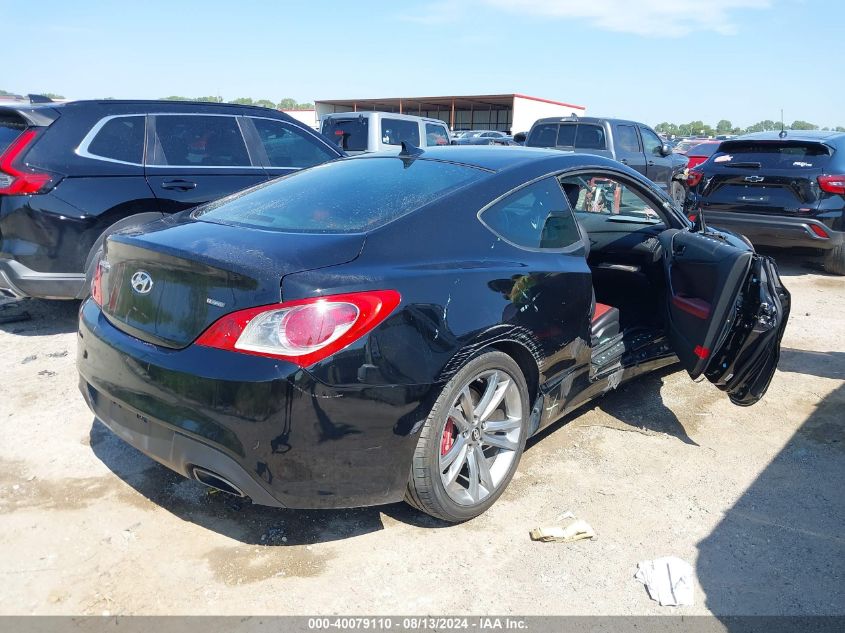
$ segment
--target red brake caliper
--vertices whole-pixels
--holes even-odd
[[[443,434],[441,438],[441,455],[446,455],[454,444],[455,436],[455,426],[452,420],[448,419],[444,427]]]

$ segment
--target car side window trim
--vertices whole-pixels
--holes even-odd
[[[309,137],[323,145],[332,151],[332,153],[338,153],[338,157],[342,156],[338,152],[338,148],[325,140],[320,134],[315,134],[311,133],[310,129],[287,120],[272,117],[249,115],[244,115],[244,119],[255,119],[268,120],[280,123],[288,127],[295,129],[305,135],[309,135]]]
[[[144,150],[141,163],[138,163],[111,158],[95,154],[89,150],[90,145],[104,126],[114,119],[122,118],[145,117],[145,136],[149,125],[149,120],[144,113],[133,113],[127,114],[110,115],[102,118],[92,127],[79,144],[75,151],[77,155],[84,158],[113,163],[139,167],[144,167],[146,160],[146,142],[144,145]]]
[[[225,117],[234,118],[246,148],[251,164],[238,166],[222,165],[165,165],[153,164],[148,160],[149,154],[145,152],[145,162],[143,166],[148,169],[164,169],[221,170],[254,170],[263,172],[264,168],[256,159],[248,137],[245,133],[240,121],[243,115],[196,112],[185,113],[181,112],[148,113],[148,129],[150,125],[150,118],[154,119],[151,126],[154,146],[158,146],[159,140],[156,132],[155,119],[159,117],[170,116],[184,116]]]
[[[558,249],[529,247],[515,243],[502,235],[484,221],[482,216],[486,211],[500,202],[522,190],[546,179],[554,179],[556,186],[561,187],[558,180],[559,174],[549,173],[537,177],[518,186],[499,196],[487,204],[477,212],[476,216],[480,223],[498,239],[522,251],[550,254],[563,255],[575,254],[584,248],[583,241],[577,241],[568,246]],[[561,188],[561,195],[566,205],[566,209],[575,216],[564,193]],[[583,240],[583,234],[576,220],[576,227]]]

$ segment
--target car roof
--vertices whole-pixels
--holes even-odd
[[[785,136],[781,136],[781,131],[769,131],[746,134],[729,140],[732,141],[755,140],[771,140],[776,141],[785,140],[818,142],[845,139],[845,133],[833,131],[811,130],[785,130]]]
[[[533,124],[536,125],[543,123],[588,123],[592,124],[613,123],[618,123],[634,125],[640,125],[640,123],[635,121],[608,117],[592,117],[570,116],[562,117],[548,117],[539,119]]]
[[[574,153],[551,149],[526,147],[517,145],[513,146],[456,145],[425,148],[417,157],[424,159],[445,161],[479,168],[494,172],[500,172],[508,169],[537,164],[539,171],[555,171],[580,166],[622,168],[620,164],[615,161],[595,155]],[[394,158],[398,155],[394,152],[362,154],[347,160],[363,160],[388,156]]]

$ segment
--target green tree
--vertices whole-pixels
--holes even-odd
[[[746,132],[755,132],[776,130],[780,129],[780,124],[775,122],[771,120],[764,120],[750,126],[746,128]]]
[[[43,93],[43,95],[41,95],[51,99],[64,99],[66,98],[62,95],[54,93],[48,93]]]
[[[15,94],[11,92],[10,92],[0,89],[0,96],[11,96]]]
[[[678,127],[676,124],[667,122],[661,122],[655,126],[655,130],[659,133],[671,136],[675,136],[679,134]]]
[[[795,120],[789,127],[793,130],[817,130],[818,126],[809,122],[800,120]]]
[[[169,97],[164,97],[163,100],[182,101],[191,101],[192,99],[187,97],[177,96],[167,96]]]
[[[298,104],[295,99],[289,98],[284,98],[278,103],[277,108],[281,110],[286,109],[296,109]]]
[[[253,99],[248,97],[242,97],[231,100],[230,103],[234,104],[245,105],[253,105]]]
[[[841,126],[838,126],[834,128],[836,132],[845,132],[845,127]]]
[[[723,119],[717,123],[716,128],[716,132],[720,134],[726,134],[730,133],[733,128],[731,121]]]
[[[272,109],[276,109],[276,104],[272,101],[265,99],[259,99],[254,102],[253,105]]]

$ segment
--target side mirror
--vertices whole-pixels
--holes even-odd
[[[528,135],[524,132],[519,132],[513,136],[513,140],[518,143],[524,143]]]
[[[668,144],[664,143],[665,144],[662,144],[660,148],[659,147],[661,156],[665,157],[671,154],[672,151]]]

